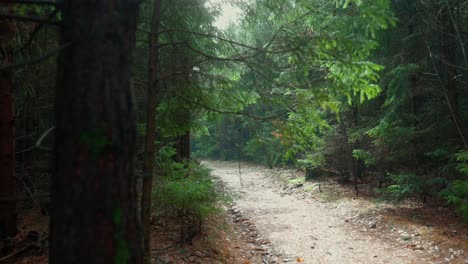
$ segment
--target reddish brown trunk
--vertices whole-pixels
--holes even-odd
[[[6,72],[1,72],[0,75],[0,173],[0,197],[5,198],[10,201],[0,201],[0,236],[8,235],[13,236],[16,232],[16,225],[15,220],[16,216],[16,207],[15,198],[16,194],[15,161],[15,132],[14,101],[12,83],[12,77],[10,73]]]
[[[159,31],[160,19],[161,0],[155,0],[153,10],[153,15],[151,27],[150,46],[150,54],[148,84],[147,120],[146,125],[145,151],[144,164],[144,174],[142,186],[142,198],[141,202],[144,245],[145,255],[145,263],[151,263],[150,232],[151,213],[152,203],[152,189],[154,173],[156,148],[155,144],[156,132],[156,110],[158,102],[158,69],[159,65],[158,61],[159,57],[157,32]]]
[[[62,14],[61,45],[70,44],[59,56],[56,95],[56,165],[56,169],[52,181],[52,203],[50,233],[50,264],[92,264],[113,263],[138,264],[143,263],[143,249],[140,216],[137,203],[137,176],[135,172],[136,143],[136,124],[131,85],[138,7],[139,0],[62,0]]]
[[[11,72],[5,71],[0,71],[0,199],[0,227],[0,238],[6,235],[14,236],[16,232],[16,189],[15,166],[15,121],[13,85],[13,77]],[[14,37],[15,32],[13,23],[4,20],[0,22],[0,51],[2,63],[7,63],[11,62],[11,49],[9,45],[10,40]]]

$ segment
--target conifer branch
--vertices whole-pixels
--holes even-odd
[[[60,4],[54,1],[30,0],[3,0],[1,1],[5,4],[11,4],[30,5],[42,5],[57,6]]]
[[[60,24],[60,22],[42,18],[41,17],[33,16],[23,16],[12,14],[0,14],[0,19],[11,19],[19,21],[27,22],[31,22],[40,23],[48,25],[59,26]]]

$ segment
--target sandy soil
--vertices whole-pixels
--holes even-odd
[[[365,207],[376,205],[355,202],[353,198],[336,200],[330,199],[301,199],[294,194],[291,188],[281,188],[272,175],[272,171],[260,166],[248,164],[241,164],[241,174],[239,174],[238,162],[228,162],[206,161],[203,163],[212,169],[214,175],[218,177],[233,191],[240,195],[234,206],[234,211],[240,212],[253,222],[261,235],[270,241],[274,248],[285,256],[281,262],[326,263],[438,263],[422,244],[397,243],[380,236],[378,232],[372,232],[377,222],[358,229],[349,218],[369,209]],[[463,255],[442,262],[461,263],[468,263]],[[314,191],[318,186],[310,186],[309,191]],[[298,184],[298,188],[304,185]]]

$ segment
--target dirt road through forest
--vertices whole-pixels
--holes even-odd
[[[351,225],[344,217],[355,209],[359,211],[359,208],[351,208],[353,204],[349,202],[342,206],[336,206],[332,203],[310,199],[299,199],[279,187],[269,174],[272,171],[257,165],[242,164],[240,178],[237,162],[224,162],[208,161],[203,163],[213,170],[213,174],[217,176],[233,191],[241,195],[235,202],[235,207],[254,222],[260,234],[271,242],[276,250],[280,251],[293,262],[300,261],[304,263],[418,263],[430,263],[425,257],[423,251],[410,249],[403,246],[396,246],[388,241],[379,238],[369,232],[359,230]]]

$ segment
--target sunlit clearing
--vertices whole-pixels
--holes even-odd
[[[240,15],[241,11],[238,7],[232,5],[229,1],[223,0],[210,0],[207,5],[211,7],[215,7],[219,6],[220,10],[220,14],[216,19],[213,25],[220,29],[224,30],[227,29],[230,24],[235,23],[236,23]]]

